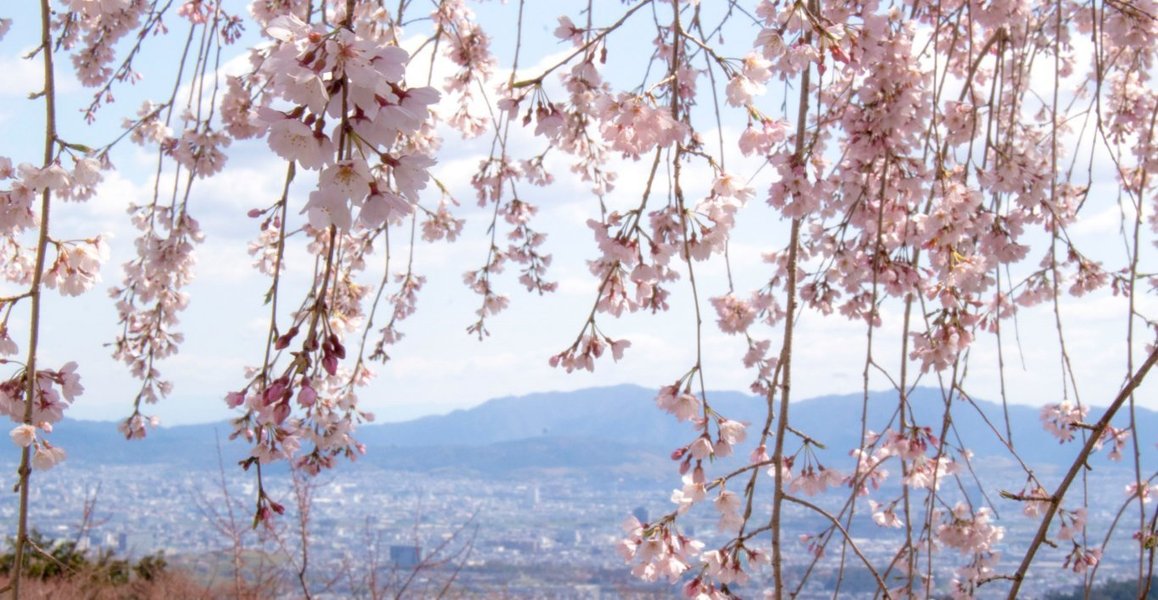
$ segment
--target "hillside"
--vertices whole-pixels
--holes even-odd
[[[665,465],[671,451],[692,440],[691,425],[680,423],[654,406],[654,390],[625,385],[566,392],[554,392],[493,399],[473,408],[397,423],[374,424],[361,427],[357,436],[370,450],[364,460],[380,468],[430,471],[445,468],[485,472],[535,468],[619,468]],[[216,468],[219,442],[227,464],[244,458],[244,446],[228,440],[229,424],[221,423],[157,428],[143,441],[126,442],[112,423],[68,420],[59,424],[53,437],[79,464],[169,464],[193,468]],[[804,399],[791,404],[792,426],[827,445],[820,458],[838,466],[847,462],[848,451],[859,445],[862,397],[858,394]],[[950,444],[967,446],[979,458],[1009,458],[982,415],[1004,432],[1001,405],[979,401],[976,408],[959,400],[952,411],[954,426],[948,437]],[[1037,465],[1066,465],[1077,452],[1077,444],[1061,445],[1042,429],[1036,408],[1013,404],[1008,407],[1014,440],[1025,461]],[[714,392],[709,394],[715,408],[729,417],[753,423],[749,437],[754,438],[764,418],[765,400],[736,392]],[[938,391],[922,387],[911,394],[910,402],[918,422],[939,430],[943,402]],[[877,392],[868,395],[868,429],[879,431],[895,425],[895,399],[891,393]],[[1158,412],[1138,410],[1140,431],[1158,431]],[[736,454],[745,457],[752,440]],[[1143,452],[1153,456],[1154,448],[1147,444]],[[1092,409],[1091,421],[1101,412]]]

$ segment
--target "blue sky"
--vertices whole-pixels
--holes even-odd
[[[482,264],[487,242],[485,212],[475,208],[468,176],[489,146],[486,138],[462,142],[450,132],[434,173],[461,199],[468,223],[462,239],[452,245],[420,244],[414,270],[428,278],[416,315],[399,327],[408,336],[392,349],[393,361],[376,369],[378,376],[361,394],[365,406],[383,420],[398,420],[475,405],[492,397],[629,382],[651,387],[673,383],[694,361],[694,319],[686,276],[675,286],[670,313],[601,319],[601,327],[614,338],[629,338],[633,344],[622,362],[600,361],[594,374],[550,369],[546,359],[572,343],[595,299],[596,284],[584,262],[597,255],[591,232],[584,224],[599,206],[585,185],[569,176],[566,159],[555,153],[549,163],[558,180],[550,190],[522,186],[527,199],[541,206],[538,228],[550,234],[546,247],[556,257],[550,276],[561,284],[558,293],[542,298],[525,294],[510,271],[498,285],[512,297],[511,308],[489,323],[490,337],[482,343],[466,332],[479,300],[462,285],[461,274]],[[221,398],[243,382],[243,368],[260,360],[267,316],[261,300],[268,282],[250,267],[247,245],[257,232],[256,222],[244,217],[248,209],[268,205],[279,191],[284,165],[260,143],[235,143],[226,173],[196,185],[191,209],[205,230],[190,307],[181,319],[186,341],[179,355],[160,366],[176,386],[173,394],[151,410],[167,425],[223,419],[231,415]],[[99,288],[79,299],[48,294],[43,360],[50,365],[77,359],[87,391],[68,414],[74,418],[115,419],[128,415],[137,385],[104,346],[117,335],[116,314],[104,290],[120,281],[120,265],[131,257],[133,233],[123,210],[129,200],[143,201],[151,186],[152,154],[127,144],[113,156],[119,172],[109,175],[97,198],[83,204],[57,204],[53,228],[60,238],[112,233],[112,253]],[[1104,405],[1117,391],[1124,373],[1126,307],[1122,299],[1103,293],[1060,302],[1082,400]],[[860,390],[865,328],[860,324],[807,312],[800,320],[793,395],[803,397]],[[32,46],[34,19],[17,8],[13,30],[0,44],[0,68],[8,75],[0,96],[0,139],[10,140],[0,152],[18,162],[37,160],[40,143],[12,143],[38,139],[41,105],[24,98],[38,87],[38,71],[17,56]],[[1018,316],[1019,348],[1011,334],[1006,337],[1006,384],[1011,402],[1031,404],[1060,401],[1059,355],[1051,312],[1036,310]],[[784,245],[786,229],[761,202],[771,171],[731,150],[728,169],[752,180],[758,197],[741,213],[730,253],[739,291],[757,288],[767,274],[759,255]],[[726,290],[722,261],[695,264],[705,313],[705,373],[709,389],[745,389],[753,376],[742,367],[743,341],[718,332],[707,299]],[[64,108],[63,137],[69,141],[100,144],[116,133],[121,114],[134,111],[144,97],[159,96],[169,60],[161,45],[143,64],[144,81],[124,90],[96,126],[86,126],[73,109]],[[1097,183],[1083,222],[1071,231],[1079,241],[1100,246],[1106,257],[1120,263],[1119,216],[1112,178]],[[996,399],[999,386],[994,338],[982,334],[972,351],[967,381],[978,396]],[[876,333],[880,360],[894,372],[899,362],[898,328],[901,306],[884,306],[885,328]],[[556,21],[531,14],[529,54],[552,56],[565,49],[550,36]],[[640,164],[621,162],[613,203],[636,203],[643,185]],[[640,38],[630,42],[612,42],[611,77],[640,78],[644,74],[637,63],[619,71],[620,58],[640,51]],[[89,96],[62,68],[61,100],[66,107],[79,107]],[[692,171],[684,184],[691,198],[707,192],[709,173]],[[513,39],[495,39],[495,49],[504,60],[498,72],[505,78]],[[516,133],[517,147],[540,147],[529,130]],[[723,136],[733,144],[741,124],[724,122]],[[1158,408],[1149,384],[1139,396],[1143,406]],[[303,268],[291,268],[288,285],[303,285]],[[23,350],[25,344],[18,314],[11,327]],[[772,113],[781,102],[775,91],[764,100]],[[1138,298],[1146,309],[1155,309],[1153,295]],[[887,381],[874,375],[871,388],[882,389]],[[555,3],[528,3],[550,13]],[[512,10],[490,2],[486,11]]]

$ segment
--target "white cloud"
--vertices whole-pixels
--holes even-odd
[[[1097,240],[1106,241],[1107,237],[1117,240],[1124,226],[1127,231],[1132,231],[1132,226],[1135,216],[1135,211],[1130,203],[1112,203],[1104,201],[1112,198],[1112,194],[1117,195],[1117,186],[1109,183],[1096,186],[1101,193],[1092,193],[1088,203],[1094,205],[1084,207],[1082,216],[1078,221],[1067,227],[1067,231],[1073,235],[1089,237],[1091,241]]]
[[[551,152],[547,165],[559,180],[548,190],[521,185],[519,192],[542,209],[534,226],[550,234],[545,248],[556,256],[550,277],[560,281],[560,291],[544,299],[523,294],[514,264],[495,283],[512,297],[513,308],[490,321],[491,338],[481,344],[465,333],[479,299],[462,286],[461,272],[479,267],[485,257],[490,208],[477,209],[470,177],[490,148],[490,136],[464,141],[445,128],[446,142],[435,173],[463,204],[458,214],[472,217],[461,240],[454,244],[418,243],[415,270],[429,278],[416,315],[398,326],[407,335],[392,351],[395,360],[377,369],[379,377],[361,394],[370,407],[384,415],[419,414],[471,405],[495,396],[625,382],[654,386],[672,382],[695,362],[695,324],[685,266],[675,265],[682,279],[672,285],[672,311],[660,315],[598,316],[601,329],[609,336],[633,341],[622,362],[600,360],[594,373],[567,373],[547,366],[547,358],[572,342],[595,300],[598,283],[584,262],[597,253],[585,221],[599,210],[589,184],[569,173],[572,156]],[[286,163],[270,156],[261,142],[243,142],[230,147],[230,163],[220,176],[196,182],[190,210],[203,223],[208,239],[200,250],[192,305],[181,327],[189,339],[181,354],[160,367],[177,381],[177,396],[157,410],[190,421],[221,413],[220,396],[242,380],[242,367],[258,360],[269,311],[260,301],[269,281],[251,268],[246,243],[256,236],[258,221],[245,218],[246,210],[271,205],[281,192]],[[866,328],[863,322],[808,313],[800,320],[796,345],[793,396],[800,397],[859,389],[865,357]],[[1064,302],[1062,313],[1077,324],[1068,330],[1081,384],[1100,400],[1108,394],[1124,368],[1123,301],[1104,295]],[[113,230],[117,235],[106,282],[119,279],[119,263],[131,256],[134,231],[122,212],[127,201],[149,198],[155,156],[132,146],[117,154],[127,167],[122,174],[109,174],[98,198],[84,205],[66,205],[54,219],[68,231]],[[99,344],[115,335],[111,306],[98,294],[75,303],[53,302],[53,310],[82,313],[56,322],[67,328],[49,334],[54,359],[66,359],[65,351],[76,353],[93,377],[92,406],[123,405],[129,398],[113,397],[132,385]],[[757,197],[740,213],[730,252],[738,294],[760,286],[772,271],[760,254],[784,246],[788,229],[764,203],[765,188],[775,175],[762,161],[728,149],[728,170],[744,179],[752,175]],[[1048,310],[1019,318],[1027,371],[1021,371],[1009,320],[1005,335],[1008,386],[1017,401],[1044,402],[1061,393],[1040,383],[1057,383],[1058,352]],[[744,389],[755,375],[742,367],[743,339],[716,331],[714,312],[706,300],[726,290],[724,265],[720,259],[695,265],[703,318],[703,359],[708,388]],[[616,158],[609,167],[619,174],[617,189],[606,201],[612,209],[633,209],[640,203],[650,162]],[[901,360],[898,302],[883,307],[887,327],[874,332],[874,355],[894,375]],[[1091,200],[1089,215],[1069,229],[1073,235],[1094,240],[1117,231],[1118,207]],[[995,343],[985,336],[975,346],[969,381],[993,398],[997,380]],[[6,57],[0,65],[10,77],[0,96],[14,98],[37,88],[40,74],[32,63]],[[286,298],[310,282],[314,262],[296,243],[287,255]],[[697,158],[686,164],[682,180],[690,203],[707,194],[715,173]],[[515,159],[546,144],[531,128],[514,124],[509,143]],[[650,210],[667,203],[669,188],[662,165],[648,205]],[[521,70],[520,77],[543,70],[571,51],[564,48]],[[411,84],[425,83],[428,64],[425,52],[411,63]],[[394,236],[392,272],[404,268],[405,236]],[[313,174],[302,173],[292,192],[294,206],[300,207]],[[756,332],[778,345],[783,329],[781,325]],[[442,61],[432,77],[437,86],[454,69]],[[246,66],[246,57],[234,57],[221,70],[234,73]],[[562,96],[557,76],[546,80],[551,97]],[[1149,296],[1139,298],[1149,315],[1158,308]],[[731,141],[739,134],[737,128],[726,124],[721,133]],[[717,130],[702,132],[707,144],[714,148]],[[431,186],[423,200],[432,205],[438,192]],[[365,281],[377,281],[380,274],[370,271]],[[874,372],[873,383],[883,388],[883,379]]]
[[[0,56],[0,73],[4,73],[4,85],[0,87],[0,98],[28,98],[44,89],[44,66],[38,55],[30,59],[21,58],[30,53],[31,48],[16,54]],[[58,63],[54,87],[57,94],[70,94],[81,89],[68,62]]]

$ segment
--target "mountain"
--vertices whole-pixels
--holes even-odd
[[[667,446],[688,436],[689,427],[659,410],[654,403],[655,391],[638,386],[621,385],[612,387],[592,388],[571,392],[552,392],[494,399],[472,408],[454,411],[445,415],[423,417],[409,422],[381,424],[365,428],[360,436],[367,444],[378,443],[401,446],[480,445],[538,437],[588,437],[644,446]],[[764,400],[735,392],[718,392],[711,395],[713,403],[718,403],[724,413],[737,412],[745,419],[762,409]]]
[[[230,429],[228,422],[162,427],[150,430],[145,439],[129,441],[119,432],[115,422],[91,421],[66,419],[56,425],[50,439],[53,444],[61,446],[68,452],[68,462],[89,465],[169,464],[185,467],[216,467],[219,447],[226,465],[242,459],[246,452],[240,443],[228,441]]]
[[[667,453],[693,440],[691,425],[679,422],[655,406],[655,390],[629,385],[564,392],[543,393],[495,399],[478,406],[439,416],[425,417],[407,422],[376,425],[364,428],[359,436],[369,447],[476,446],[533,438],[586,437],[653,449]],[[863,394],[821,396],[791,403],[790,420],[792,427],[826,445],[828,454],[843,457],[860,443]],[[968,402],[955,397],[948,439],[952,445],[968,447],[978,458],[1007,457],[1009,452],[994,434],[994,428],[1006,437],[1003,406],[989,401]],[[1076,443],[1062,445],[1040,425],[1040,409],[1011,403],[1007,408],[1013,440],[1025,462],[1068,463],[1079,449]],[[708,392],[713,409],[730,418],[750,423],[749,438],[755,438],[766,417],[765,399],[737,392]],[[913,413],[908,419],[932,427],[935,436],[940,434],[944,403],[940,390],[919,387],[908,396]],[[879,432],[896,427],[896,392],[871,392],[867,399],[867,429]],[[1158,431],[1158,413],[1140,408],[1136,414],[1141,432]],[[1104,411],[1094,407],[1086,420],[1094,423]],[[1126,422],[1126,414],[1121,413],[1113,420],[1120,426]],[[1143,448],[1144,453],[1154,454],[1151,448]]]
[[[384,469],[435,471],[444,468],[482,472],[556,468],[609,469],[643,465],[670,468],[669,453],[693,440],[694,430],[655,407],[655,390],[629,385],[498,398],[472,408],[406,422],[368,425],[359,429],[357,436],[370,450],[363,460]],[[170,464],[190,468],[216,468],[219,448],[227,466],[246,456],[243,444],[227,441],[230,427],[224,423],[157,428],[143,441],[126,442],[112,423],[67,420],[59,424],[51,439],[69,451],[72,461],[85,464]],[[792,427],[827,446],[817,454],[826,464],[846,469],[849,450],[859,446],[863,395],[854,393],[796,401],[790,406]],[[948,440],[952,445],[968,447],[979,458],[1011,460],[987,421],[1004,434],[1003,408],[998,404],[978,400],[975,406],[956,398]],[[1079,450],[1076,443],[1061,445],[1041,427],[1038,408],[1010,404],[1008,410],[1013,439],[1023,460],[1032,465],[1068,465]],[[736,392],[709,392],[714,410],[733,419],[749,422],[749,443],[737,450],[737,461],[746,457],[764,421],[767,407],[764,399]],[[943,403],[940,391],[922,387],[910,394],[911,418],[940,434]],[[879,432],[895,426],[896,392],[872,392],[867,399],[867,428]],[[1158,431],[1158,413],[1140,408],[1136,414],[1141,432]],[[1151,443],[1142,448],[1147,460],[1157,456]],[[790,452],[800,446],[794,437],[788,440]],[[1095,408],[1088,417],[1092,423],[1102,412]],[[1124,423],[1124,413],[1114,421]]]

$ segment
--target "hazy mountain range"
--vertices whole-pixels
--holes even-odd
[[[369,449],[362,461],[386,469],[437,471],[443,469],[492,473],[524,469],[597,469],[635,475],[671,471],[670,452],[694,439],[692,428],[655,407],[655,390],[625,385],[566,392],[543,393],[494,399],[472,408],[398,423],[374,424],[361,427],[356,435]],[[219,443],[227,466],[245,455],[244,445],[228,441],[229,423],[162,427],[150,432],[146,440],[128,442],[118,433],[114,423],[67,420],[59,424],[51,439],[67,449],[74,464],[167,464],[192,468],[216,468]],[[827,445],[820,459],[841,469],[849,463],[848,453],[861,439],[861,394],[818,397],[791,403],[791,426]],[[976,407],[958,399],[952,410],[954,429],[948,437],[950,443],[967,447],[979,458],[1008,461],[1008,454],[985,419],[1005,433],[1002,405],[978,400]],[[1061,445],[1041,427],[1038,408],[1010,404],[1008,410],[1013,439],[1024,461],[1032,465],[1068,465],[1079,448],[1076,443]],[[714,409],[730,418],[750,422],[749,437],[756,437],[765,419],[765,399],[736,392],[709,392]],[[940,430],[943,401],[938,390],[918,389],[909,398],[918,422]],[[895,421],[895,392],[873,392],[868,397],[868,429],[882,431]],[[1136,413],[1146,459],[1158,457],[1151,439],[1158,428],[1158,413],[1140,408]],[[753,444],[749,441],[737,454],[745,458]],[[1092,423],[1102,412],[1095,407],[1087,418]],[[1123,411],[1114,421],[1124,424],[1127,416]],[[788,440],[791,450],[799,446],[797,438]],[[1105,449],[1095,461],[1104,462]]]

